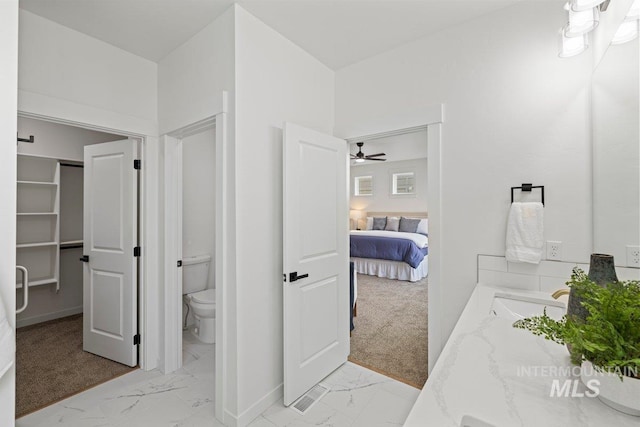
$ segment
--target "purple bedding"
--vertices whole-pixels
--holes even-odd
[[[405,239],[371,236],[366,236],[350,235],[350,257],[381,259],[406,262],[413,268],[417,267],[428,253],[428,248],[419,248],[413,241]]]

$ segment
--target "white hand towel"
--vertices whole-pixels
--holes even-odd
[[[0,378],[7,372],[14,362],[15,354],[15,343],[13,330],[7,319],[2,299],[0,297]]]
[[[522,262],[538,264],[542,258],[543,238],[543,213],[544,209],[542,203],[538,202],[514,202],[511,205],[508,221],[506,237],[506,260],[512,262]]]

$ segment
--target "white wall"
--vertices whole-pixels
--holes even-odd
[[[215,129],[211,129],[183,139],[183,254],[183,259],[199,255],[208,254],[212,257],[207,288],[215,288],[214,264],[215,254],[215,164]]]
[[[110,115],[115,113],[130,116],[135,123],[155,124],[157,120],[157,64],[21,9],[20,14],[19,78],[20,100],[20,109],[46,114],[52,107],[59,114],[71,113],[88,117],[91,111],[100,111],[94,116],[106,126],[110,123]],[[64,109],[68,104],[85,105],[85,111]],[[79,117],[67,117],[71,120],[80,121]]]
[[[566,12],[556,2],[522,2],[515,5],[451,28],[340,70],[336,74],[336,128],[344,128],[364,120],[418,109],[422,106],[444,103],[445,119],[442,129],[442,241],[441,306],[446,307],[441,323],[443,342],[447,339],[476,282],[476,257],[478,253],[503,254],[506,222],[510,201],[510,187],[526,182],[546,186],[545,239],[563,241],[565,260],[587,261],[591,246],[591,192],[589,114],[589,80],[592,59],[589,53],[563,61],[557,57],[557,30],[566,22]]]
[[[234,10],[232,6],[214,21],[160,61],[158,65],[158,115],[160,127],[160,134],[165,134],[218,113],[216,101],[221,95],[222,91],[229,91],[232,104],[235,78],[234,55]]]
[[[371,162],[356,166],[352,165],[350,173],[350,209],[354,209],[366,211],[389,212],[427,212],[427,158],[413,160],[378,162]],[[411,195],[392,195],[392,173],[415,172],[415,193]],[[373,194],[369,196],[354,196],[354,181],[357,176],[373,176]],[[423,143],[426,148],[426,135]]]
[[[238,393],[237,410],[240,425],[245,425],[270,403],[282,397],[283,368],[282,277],[282,122],[289,121],[330,134],[333,128],[334,90],[334,73],[314,58],[241,8],[236,7],[236,81],[237,85],[236,150],[237,255],[239,259],[237,271],[237,297],[229,305],[237,307],[237,357]]]
[[[0,64],[0,138],[3,142],[0,158],[0,201],[0,225],[0,251],[3,255],[0,259],[0,302],[7,313],[8,320],[11,327],[15,327],[15,281],[16,207],[16,161],[16,146],[13,142],[17,132],[16,115],[17,104],[18,32],[18,1],[14,0],[0,1],[0,50],[2,57]],[[15,368],[12,368],[0,378],[0,426],[14,426],[15,412]]]

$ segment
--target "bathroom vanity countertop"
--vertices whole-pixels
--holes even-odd
[[[640,427],[640,418],[624,414],[607,406],[595,397],[578,397],[588,391],[579,380],[579,368],[571,365],[566,347],[533,335],[528,331],[512,327],[513,321],[489,315],[495,292],[525,295],[552,300],[551,296],[541,292],[502,288],[478,284],[473,293],[405,423],[405,427],[435,427],[460,426],[463,416],[471,416],[486,423],[464,425],[505,427],[526,426],[564,427],[571,426],[582,427],[593,426]],[[562,387],[567,380],[572,381],[568,397],[550,396],[554,379]]]

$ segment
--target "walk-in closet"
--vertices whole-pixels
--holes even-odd
[[[131,368],[83,351],[83,318],[83,264],[80,259],[83,255],[83,154],[85,146],[110,141],[127,139],[126,137],[23,117],[18,119],[16,260],[17,268],[16,298],[17,318],[17,346],[16,417],[21,416],[121,374],[129,372]]]

